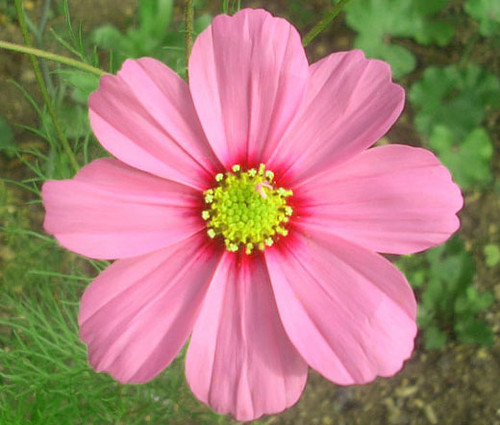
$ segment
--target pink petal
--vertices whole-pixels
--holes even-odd
[[[287,21],[274,17],[264,10],[245,9],[232,16],[220,15],[214,19],[212,25],[199,35],[194,45],[189,62],[189,79],[191,92],[195,106],[206,134],[217,155],[225,166],[243,162],[253,164],[261,162],[274,147],[296,113],[302,100],[308,77],[308,64],[299,34]]]
[[[156,177],[130,167],[114,159],[100,159],[86,166],[72,180],[48,181],[43,185],[42,195],[46,213],[44,224],[46,231],[54,235],[63,246],[75,252],[92,258],[111,259],[136,256],[162,248],[184,239],[204,228],[204,224],[200,217],[199,196],[197,192],[186,186]]]
[[[89,97],[90,119],[93,130],[102,145],[117,158],[134,167],[162,177],[198,188],[205,189],[207,183],[214,171],[214,164],[218,163],[204,135],[195,112],[187,84],[169,68],[155,59],[144,58],[137,60],[127,60],[116,76],[106,75],[101,78],[99,89]]]
[[[381,138],[389,129],[399,116],[404,106],[404,90],[392,82],[390,68],[384,61],[366,59],[361,51],[354,51],[335,53],[311,65],[309,83],[306,97],[298,117],[286,133],[269,163],[271,169],[288,168],[286,176],[295,182],[346,160],[360,153]]]
[[[401,272],[381,256],[338,238],[301,228],[288,236],[287,243],[277,248],[266,250],[266,260],[280,316],[288,336],[306,362],[329,380],[342,385],[361,384],[371,381],[377,376],[390,376],[396,373],[411,354],[417,329],[415,324],[416,304],[412,291]]]
[[[294,404],[302,393],[307,377],[307,366],[291,344],[284,331],[278,315],[268,276],[262,259],[242,258],[226,253],[212,281],[194,328],[186,359],[187,378],[193,392],[200,400],[209,404],[217,413],[229,413],[242,422],[253,420],[267,413],[277,413]]]
[[[188,338],[220,256],[215,254],[211,248],[206,246],[204,237],[198,235],[167,248],[141,257],[117,261],[97,277],[83,295],[79,313],[80,337],[88,346],[90,363],[97,371],[109,373],[120,382],[145,382],[155,377],[171,363]]]
[[[370,149],[351,160],[312,179],[294,190],[304,198],[301,221],[318,227],[320,231],[326,231],[361,245],[373,251],[398,254],[406,254],[424,250],[430,247],[443,242],[459,228],[459,221],[456,215],[464,203],[459,187],[454,184],[448,171],[430,151],[401,145],[388,145]]]

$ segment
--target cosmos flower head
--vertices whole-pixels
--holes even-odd
[[[281,411],[296,403],[304,389],[309,366],[337,385],[353,385],[396,374],[412,353],[416,331],[416,300],[403,274],[380,254],[413,254],[445,241],[460,226],[456,213],[462,206],[462,194],[438,159],[428,150],[401,145],[372,146],[389,130],[404,108],[404,90],[392,81],[388,64],[366,58],[361,51],[337,52],[309,66],[298,32],[291,24],[262,10],[245,9],[231,17],[220,14],[195,42],[189,62],[189,85],[165,65],[151,58],[127,60],[116,76],[106,74],[89,100],[90,122],[97,139],[113,156],[88,163],[72,180],[45,182],[42,193],[46,212],[44,227],[67,249],[92,258],[117,260],[92,282],[82,297],[79,316],[80,337],[88,346],[90,365],[124,383],[145,383],[164,371],[188,341],[185,365],[187,380],[196,397],[220,413],[229,413],[242,422]]]

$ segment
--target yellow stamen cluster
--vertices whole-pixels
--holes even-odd
[[[207,234],[211,239],[222,235],[227,251],[236,252],[241,248],[247,254],[251,254],[254,249],[264,250],[266,246],[272,246],[278,237],[287,235],[288,231],[284,226],[288,221],[293,212],[292,208],[287,204],[286,199],[292,195],[292,191],[274,187],[274,172],[265,169],[265,165],[261,164],[257,170],[253,168],[243,171],[240,165],[233,165],[232,172],[220,173],[215,176],[217,186],[204,192],[204,197],[206,208],[202,212],[202,218],[207,222]]]

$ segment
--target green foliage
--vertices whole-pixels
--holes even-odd
[[[483,250],[485,258],[485,262],[488,267],[494,267],[500,263],[500,246],[495,244],[489,244],[485,246]]]
[[[489,110],[493,110],[500,105],[500,83],[497,77],[482,70],[479,66],[470,65],[462,71],[458,66],[453,65],[444,68],[430,67],[424,71],[423,78],[411,87],[409,97],[416,110],[415,124],[419,132],[428,139],[429,145],[451,171],[454,177],[463,189],[480,188],[491,182],[492,178],[490,164],[493,153],[493,147],[489,135],[481,126]]]
[[[15,423],[49,425],[69,424],[152,423],[171,423],[181,424],[196,417],[200,423],[208,423],[208,419],[215,418],[214,414],[197,412],[200,406],[189,393],[184,381],[183,359],[180,358],[157,379],[145,385],[121,385],[106,375],[95,373],[88,364],[85,346],[79,340],[76,320],[78,305],[78,296],[83,286],[67,280],[64,286],[55,284],[54,278],[36,276],[43,284],[31,285],[30,298],[4,297],[4,301],[14,313],[9,319],[0,321],[2,325],[11,328],[8,336],[3,338],[4,349],[0,353],[0,361],[3,366],[0,376],[4,382],[0,412],[0,423],[11,424]]]
[[[310,25],[315,22],[316,16],[313,5],[306,3],[302,0],[291,0],[286,3],[287,10],[291,17],[293,17],[293,22],[297,27],[302,28]]]
[[[11,20],[15,20],[16,18],[16,11],[14,2],[11,0],[0,0],[0,11],[10,18]]]
[[[77,139],[86,136],[90,131],[90,127],[87,108],[81,105],[72,104],[66,100],[58,102],[56,111],[62,128],[65,134],[68,139]],[[42,118],[42,125],[46,130],[46,131],[51,133],[51,137],[55,137],[55,130],[49,115],[44,111]]]
[[[9,125],[7,121],[4,117],[0,116],[0,154],[2,153],[10,157],[14,157],[17,147],[14,141],[13,134]]]
[[[9,226],[3,229],[1,260],[7,258],[1,265],[2,290],[0,294],[0,309],[3,313],[0,319],[0,424],[44,425],[79,424],[146,424],[227,423],[226,419],[209,411],[194,399],[185,383],[183,354],[156,379],[144,385],[121,385],[107,375],[94,372],[88,364],[86,348],[78,337],[77,319],[79,298],[89,280],[89,270],[96,274],[101,267],[93,261],[85,262],[75,255],[59,249],[53,238],[24,229],[19,225],[30,226],[28,207],[15,207],[18,201],[4,184],[0,186],[0,213],[0,221]]]
[[[241,10],[241,0],[221,0],[221,13],[226,14],[232,15]]]
[[[419,298],[418,325],[424,332],[424,344],[427,349],[438,349],[443,347],[450,336],[462,343],[477,343],[483,345],[491,345],[493,341],[493,333],[486,322],[476,316],[492,304],[494,298],[490,292],[478,292],[473,286],[473,278],[475,271],[475,266],[473,258],[465,249],[463,243],[459,238],[455,237],[443,245],[430,250],[424,255],[406,257],[400,260],[399,265],[405,273],[412,284],[417,283],[414,287],[418,288]]]
[[[21,127],[37,136],[42,140],[46,141],[49,147],[48,152],[41,152],[36,149],[25,149],[20,152],[27,153],[33,156],[36,159],[30,162],[21,159],[24,163],[36,177],[36,180],[41,182],[53,178],[58,179],[69,178],[73,176],[74,172],[68,158],[64,153],[56,137],[53,123],[48,113],[45,109],[41,109],[30,94],[21,86],[16,84],[18,88],[23,94],[28,103],[32,106],[36,113],[40,122],[40,127],[36,128],[24,125],[21,125]],[[58,113],[64,109],[63,105],[64,97],[56,96],[54,104],[54,108]],[[60,123],[64,131],[68,131],[72,124],[62,119]],[[76,153],[78,150],[79,144],[78,141],[72,145]],[[87,136],[84,142],[88,144],[89,139]],[[65,114],[70,115],[71,111],[65,111]]]
[[[469,65],[463,70],[457,66],[453,65],[443,68],[429,67],[424,71],[423,78],[412,86],[408,97],[417,111],[415,122],[418,131],[426,137],[430,137],[436,125],[442,125],[452,130],[454,135],[457,139],[464,139],[471,131],[480,126],[484,119],[488,110],[493,110],[500,105],[500,81],[496,76],[485,71],[477,65]]]
[[[138,6],[138,23],[137,28],[129,28],[125,34],[111,25],[106,25],[94,30],[91,36],[92,40],[100,48],[112,51],[114,60],[112,66],[112,71],[117,70],[126,58],[137,58],[145,56],[157,58],[182,74],[185,70],[184,37],[183,30],[179,27],[173,27],[173,0],[142,0]],[[210,15],[202,15],[194,21],[194,30],[196,34],[200,32],[208,26],[211,20]]]
[[[429,140],[429,146],[436,152],[443,163],[451,172],[454,179],[462,189],[481,188],[488,184],[492,181],[492,174],[490,166],[493,150],[492,142],[487,132],[482,128],[475,129],[466,136],[464,140],[457,140],[453,132],[450,128],[438,125],[434,127],[433,132]]]
[[[57,73],[63,82],[71,88],[71,92],[70,96],[73,101],[79,104],[86,106],[88,97],[91,93],[97,89],[99,82],[99,78],[97,75],[73,69],[62,69],[57,71]]]
[[[424,344],[426,349],[431,350],[438,350],[444,347],[448,340],[448,336],[445,332],[435,325],[432,324],[425,328],[424,339]]]
[[[480,23],[479,30],[480,34],[484,36],[496,35],[500,35],[500,2],[497,0],[468,0],[464,7],[466,12]]]
[[[390,64],[395,78],[400,78],[416,68],[416,60],[414,55],[406,48],[391,41],[396,38],[410,38],[424,45],[435,43],[441,46],[448,45],[454,34],[453,24],[436,18],[437,14],[448,4],[450,0],[357,0],[348,4],[346,8],[346,20],[348,25],[358,33],[354,43],[355,47],[363,50],[368,56],[383,59]]]

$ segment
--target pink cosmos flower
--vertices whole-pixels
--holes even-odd
[[[169,365],[190,337],[186,361],[187,379],[194,395],[217,411],[245,421],[285,409],[296,402],[304,389],[309,366],[337,385],[361,384],[395,374],[412,352],[416,328],[416,300],[404,276],[379,253],[407,254],[424,250],[446,240],[460,225],[455,213],[462,207],[462,195],[447,171],[430,151],[399,144],[369,148],[387,132],[404,108],[404,89],[393,83],[387,63],[366,59],[361,51],[334,53],[309,67],[298,33],[289,23],[262,10],[243,10],[232,17],[220,15],[196,40],[189,62],[189,86],[164,64],[149,58],[126,61],[117,76],[105,75],[89,101],[91,126],[102,145],[116,157],[97,160],[84,167],[72,180],[46,182],[42,190],[46,212],[45,227],[65,248],[95,259],[119,259],[96,278],[83,295],[79,316],[80,336],[88,346],[90,365],[122,382],[146,383]]]

